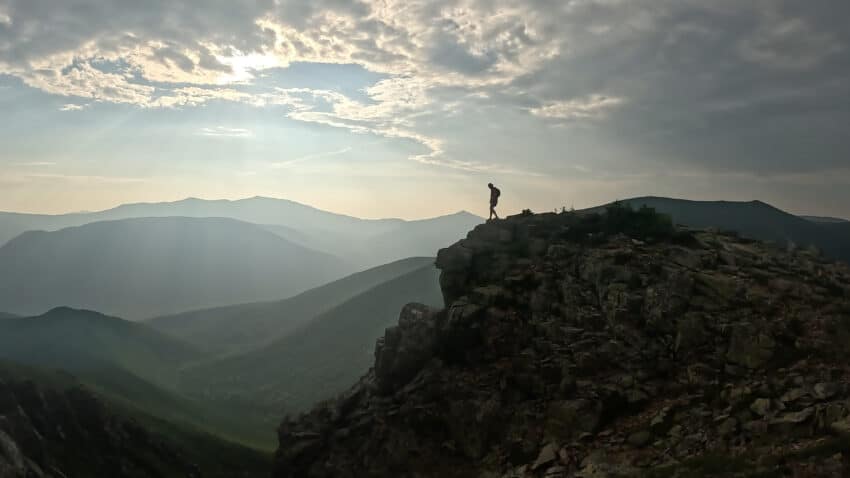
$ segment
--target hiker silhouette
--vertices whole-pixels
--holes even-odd
[[[499,217],[495,210],[501,193],[499,189],[495,187],[492,183],[488,183],[488,187],[490,190],[490,216],[488,220],[492,220],[494,217],[499,220]]]

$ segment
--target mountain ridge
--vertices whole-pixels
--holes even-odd
[[[617,201],[638,208],[645,204],[661,213],[670,215],[676,223],[695,228],[716,228],[735,231],[745,236],[761,240],[775,241],[781,244],[793,247],[816,246],[832,258],[850,262],[850,223],[846,222],[831,223],[825,222],[816,222],[794,215],[762,201],[702,201],[652,196],[646,196]],[[582,212],[589,213],[604,211],[610,204],[582,210]]]

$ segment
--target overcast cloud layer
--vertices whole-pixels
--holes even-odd
[[[17,78],[30,88],[66,98],[62,113],[71,114],[97,104],[125,104],[144,109],[186,109],[222,101],[258,108],[282,107],[289,119],[416,145],[406,159],[456,173],[489,175],[531,182],[538,178],[649,183],[653,177],[668,175],[676,181],[724,180],[736,184],[756,183],[769,176],[801,197],[831,188],[828,201],[850,203],[850,193],[838,191],[850,183],[848,125],[850,121],[850,3],[845,0],[429,0],[149,0],[0,0],[0,73]],[[264,80],[266,74],[302,62],[359,65],[379,77],[359,95],[318,87],[281,87]],[[210,126],[199,134],[250,139],[250,132],[235,126]],[[850,215],[850,207],[829,209]],[[799,204],[811,210],[813,201]]]

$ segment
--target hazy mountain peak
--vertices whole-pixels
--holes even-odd
[[[45,318],[63,316],[63,317],[74,316],[84,316],[104,318],[113,318],[99,312],[93,311],[91,310],[74,308],[66,306],[59,306],[51,309],[40,316]]]
[[[450,216],[460,216],[474,218],[479,218],[481,217],[469,211],[465,210],[461,210],[449,215]]]

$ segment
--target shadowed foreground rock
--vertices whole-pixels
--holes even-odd
[[[28,381],[0,380],[0,478],[123,477],[149,477],[158,476],[191,477],[200,476],[199,471],[176,452],[136,423],[111,414],[99,400],[84,389],[76,387],[65,390],[44,389]]]
[[[437,260],[447,309],[439,311],[411,304],[402,311],[399,324],[377,342],[375,367],[344,395],[281,423],[274,475],[278,478],[431,477],[477,477],[754,476],[848,476],[850,409],[850,272],[846,266],[828,263],[811,252],[790,250],[707,231],[669,231],[611,226],[604,217],[548,214],[519,216],[478,226],[466,239],[440,252]]]

